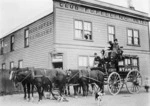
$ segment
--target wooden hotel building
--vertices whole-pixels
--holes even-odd
[[[128,58],[122,63],[126,66],[132,65],[137,66],[143,75],[146,76],[150,75],[150,46],[149,23],[150,18],[149,18],[147,13],[142,12],[138,11],[133,8],[127,8],[95,0],[53,0],[53,11],[47,15],[18,29],[10,33],[4,37],[0,39],[0,69],[9,69],[13,67],[26,67],[47,68],[51,68],[76,69],[88,67],[93,65],[94,53],[96,52],[98,53],[108,45],[108,41],[112,41],[117,38],[120,46],[123,46],[124,54],[128,55],[132,58]]]

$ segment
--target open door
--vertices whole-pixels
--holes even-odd
[[[54,69],[59,68],[63,69],[63,54],[61,53],[55,53],[57,54],[52,54],[52,65]]]

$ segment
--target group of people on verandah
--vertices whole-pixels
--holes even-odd
[[[105,61],[107,58],[107,61],[110,61],[114,59],[115,58],[119,58],[117,56],[121,53],[123,53],[121,49],[121,47],[119,47],[118,40],[116,39],[114,39],[114,43],[111,41],[107,42],[109,43],[109,48],[108,46],[107,50],[102,49],[100,53],[100,57],[97,53],[94,53],[95,59],[94,57],[94,62],[93,66],[96,67],[100,68],[98,67],[100,67],[104,69],[106,72],[106,68]]]

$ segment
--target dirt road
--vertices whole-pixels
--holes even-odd
[[[0,106],[98,106],[97,103],[97,101],[95,101],[94,96],[90,95],[87,97],[78,96],[77,98],[73,97],[75,96],[69,97],[66,98],[70,101],[66,102],[59,102],[55,100],[45,99],[43,101],[39,102],[37,102],[38,100],[38,96],[39,95],[35,94],[35,99],[32,101],[28,101],[23,99],[23,94],[16,94],[12,95],[0,96]],[[150,106],[150,93],[146,93],[143,89],[139,94],[130,94],[126,91],[123,91],[118,94],[119,95],[113,96],[111,95],[106,92],[106,95],[103,97],[102,104],[101,106]]]

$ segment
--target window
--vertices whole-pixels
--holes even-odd
[[[3,55],[4,50],[3,52],[4,48],[4,41],[2,39],[0,46],[0,51],[1,49],[0,54]]]
[[[18,63],[18,68],[23,68],[23,60],[19,60]]]
[[[132,61],[132,65],[134,66],[138,66],[138,58],[133,58]]]
[[[126,66],[131,65],[131,59],[130,58],[126,58],[125,60],[125,64]]]
[[[138,30],[128,29],[127,33],[128,35],[128,44],[131,45],[140,45],[139,38],[139,31]]]
[[[87,56],[79,56],[79,67],[87,67],[88,66],[87,62],[88,58]]]
[[[14,62],[10,62],[10,69],[14,68]]]
[[[2,69],[6,69],[6,66],[4,62],[2,65]]]
[[[84,67],[85,68],[89,66],[89,67],[93,67],[94,59],[96,57],[92,56],[79,56],[79,60],[78,64],[79,62],[79,67]]]
[[[110,41],[114,42],[115,36],[115,27],[113,26],[108,26],[108,41]]]
[[[95,56],[94,58],[94,56],[90,56],[89,59],[89,66],[92,67],[93,67],[94,61]]]
[[[27,29],[25,30],[24,41],[24,47],[29,47],[29,30]]]
[[[10,40],[11,44],[10,47],[10,51],[14,51],[14,41],[15,39],[13,34],[11,37],[11,42]]]
[[[91,22],[87,22],[83,21],[75,20],[75,39],[88,40],[92,40],[92,27]]]

